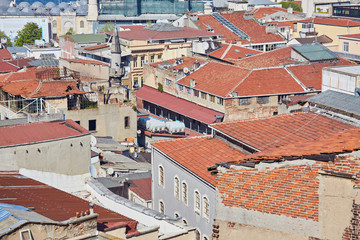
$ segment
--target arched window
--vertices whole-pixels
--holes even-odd
[[[180,182],[178,177],[175,177],[174,180],[174,195],[176,199],[180,200]]]
[[[84,28],[84,21],[80,21],[80,28]]]
[[[159,166],[159,185],[163,187],[164,187],[164,170],[162,166]]]
[[[164,209],[164,205],[163,201],[160,200],[159,203],[159,212],[164,214],[165,213]]]
[[[52,23],[53,28],[57,28],[57,21],[55,20],[53,20]]]
[[[200,198],[200,193],[196,190],[195,189],[194,196],[194,210],[196,214],[201,215],[200,202],[201,201]]]
[[[188,223],[186,219],[184,217],[182,220],[185,225],[189,224]]]
[[[210,211],[209,213],[210,209],[209,200],[205,195],[203,198],[203,217],[207,219],[209,219],[210,215]]]
[[[195,240],[202,240],[200,238],[201,234],[199,230],[197,228],[195,231]]]
[[[205,234],[203,237],[203,240],[209,240],[209,239]]]
[[[179,218],[180,216],[181,215],[177,212],[175,212],[174,215],[175,218]]]
[[[183,203],[187,205],[188,201],[188,191],[186,182],[183,182],[182,185],[182,199]]]

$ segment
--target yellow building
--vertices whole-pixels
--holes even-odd
[[[339,19],[333,18],[311,18],[304,20],[298,21],[297,26],[297,31],[294,31],[293,37],[295,38],[302,37],[313,36],[317,34],[318,36],[322,35],[326,35],[333,40],[333,46],[337,46],[339,43],[338,35],[353,34],[360,33],[360,23],[352,20],[346,19],[337,18]]]

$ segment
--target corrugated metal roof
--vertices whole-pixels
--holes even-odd
[[[105,34],[78,34],[74,35],[66,35],[69,37],[76,43],[80,43],[95,42],[105,42]]]
[[[308,99],[308,102],[311,103],[321,105],[325,107],[330,108],[359,116],[360,116],[360,97],[330,90],[328,90],[324,92],[312,97]]]
[[[0,207],[0,222],[4,221],[5,220],[12,215],[11,213]]]
[[[322,45],[318,43],[311,43],[313,44],[293,45],[292,47],[295,51],[302,55],[305,58],[310,61],[315,61],[326,60],[337,59],[337,56],[332,52],[328,49]]]

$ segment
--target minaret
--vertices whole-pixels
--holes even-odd
[[[122,78],[124,74],[123,71],[123,67],[121,64],[121,49],[120,42],[116,25],[115,23],[114,31],[112,39],[111,48],[110,47],[111,53],[111,59],[110,72],[110,76],[115,82],[120,83],[121,83],[121,78]]]
[[[97,0],[89,0],[88,5],[88,13],[87,20],[90,21],[97,21],[98,13],[98,4]]]

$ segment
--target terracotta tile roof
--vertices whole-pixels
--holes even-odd
[[[250,13],[254,14],[254,17],[258,19],[260,19],[267,16],[281,11],[282,12],[287,12],[287,9],[280,8],[276,7],[264,7],[262,8],[256,8],[250,11]],[[302,14],[304,13],[294,11],[293,14]]]
[[[305,92],[304,88],[283,68],[273,68],[271,69],[255,70],[251,72],[252,73],[234,89],[233,92],[237,92],[239,96],[269,95],[271,94],[296,93]]]
[[[346,35],[338,35],[339,38],[348,38],[353,39],[360,40],[360,34],[348,34]]]
[[[318,42],[322,44],[330,43],[334,41],[329,37],[326,35],[322,35],[320,36],[314,37],[298,38],[294,38],[301,44],[306,44],[311,43]]]
[[[0,48],[0,61],[9,60],[13,60],[12,56],[8,49],[6,48]]]
[[[94,50],[105,48],[110,46],[107,44],[100,44],[102,45],[97,45],[84,48],[84,50],[91,50],[89,51]]]
[[[17,71],[19,68],[13,65],[6,61],[0,61],[0,73],[4,73],[13,72]]]
[[[244,19],[244,12],[233,12],[235,13],[221,14],[221,15],[251,37],[251,43],[257,43],[280,42],[285,40],[281,36],[276,34],[270,33],[266,33],[265,29],[266,27],[261,25],[253,19]],[[241,39],[241,38],[228,29],[222,24],[210,15],[198,15],[198,21],[194,21],[199,27],[200,29],[205,30],[209,27],[215,30],[213,32],[219,35],[223,35],[223,39],[228,43],[240,42],[243,44],[249,44],[248,40]]]
[[[67,121],[53,122],[41,122],[31,123],[16,125],[6,126],[0,127],[0,147],[39,142],[69,137],[78,136],[89,134],[89,132],[78,124],[71,120],[65,120]]]
[[[271,117],[259,119],[251,119],[233,122],[219,123],[211,125],[215,129],[233,137],[261,151],[270,150],[282,146],[286,146],[292,143],[299,142],[305,143],[309,141],[315,141],[322,137],[341,132],[344,130],[357,128],[356,127],[324,116],[319,114],[308,112],[300,112],[302,113],[287,114],[283,114]]]
[[[267,150],[267,151],[252,154],[242,160],[249,161],[257,161],[269,159],[273,159],[276,160],[281,159],[284,157],[297,157],[313,155],[320,155],[327,154],[348,152],[360,150],[360,128],[352,128],[354,129],[349,129],[333,134],[328,134],[321,137],[315,140],[309,141],[303,141],[293,142],[286,145]]]
[[[162,93],[157,90],[147,86],[143,86],[141,89],[136,92],[137,99],[142,99],[151,103],[156,104],[165,108],[176,112],[180,114],[199,121],[208,124],[216,122],[216,115],[220,115],[222,116],[225,114],[201,106],[183,99],[174,96],[164,92]]]
[[[334,62],[320,63],[316,63],[304,65],[296,66],[291,66],[287,67],[288,70],[293,73],[295,77],[301,81],[307,88],[312,87],[316,89],[314,90],[321,90],[322,80],[322,70],[324,67],[337,66],[348,65],[352,65],[356,64],[352,62],[345,59],[339,58],[339,61]]]
[[[43,82],[36,80],[26,80],[20,81],[16,81],[4,82],[0,84],[0,89],[5,92],[15,96],[21,96],[25,98],[32,97],[60,97],[70,95],[79,94],[83,94],[86,92],[81,91],[77,88],[77,84],[75,80],[65,80],[43,81]]]
[[[103,65],[108,66],[109,64],[99,61],[93,60],[76,59],[67,59],[63,58],[61,59],[69,62],[78,63],[88,64],[99,65]]]
[[[182,79],[177,82],[186,86],[190,86],[191,79],[195,79],[196,83],[195,89],[203,91],[219,96],[223,97],[227,97],[231,93],[233,88],[237,86],[250,72],[250,71],[246,69],[240,68],[225,64],[213,62],[210,62],[205,65],[201,67],[194,72]]]
[[[144,179],[139,179],[131,180],[132,183],[131,184],[129,188],[132,191],[142,198],[147,201],[152,199],[151,190],[151,178],[142,178]]]
[[[168,140],[153,142],[152,146],[158,149],[177,162],[192,172],[211,184],[215,185],[216,178],[207,171],[207,167],[212,166],[219,162],[237,161],[246,155],[245,153],[218,139],[207,136],[203,136],[201,137],[195,137],[172,140]]]
[[[25,66],[28,67],[33,65],[29,64],[29,62],[36,60],[33,58],[27,58],[25,59],[18,59],[10,61],[7,61],[10,63],[20,68],[24,68]]]
[[[299,23],[308,23],[313,22],[316,24],[329,25],[347,27],[353,27],[360,26],[360,22],[358,22],[353,20],[341,18],[308,18],[310,19],[300,20]]]
[[[294,29],[294,24],[298,22],[296,21],[282,21],[280,22],[276,21],[272,21],[271,23],[277,24],[278,27],[285,27],[287,26],[291,28],[289,29]]]
[[[0,194],[1,202],[4,203],[23,206],[31,209],[35,212],[55,221],[65,221],[76,217],[76,212],[80,212],[89,210],[89,204],[88,202],[70,194],[18,174],[5,172],[0,172]],[[98,228],[100,228],[108,223],[122,222],[126,224],[128,228],[127,232],[131,233],[136,231],[136,221],[102,207],[95,205],[94,208],[95,213],[99,214],[97,220],[98,224]]]
[[[131,40],[147,40],[151,39],[154,40],[173,39],[186,38],[192,38],[207,37],[220,35],[218,33],[214,33],[200,30],[186,27],[181,27],[182,30],[178,31],[156,31],[145,29],[146,26],[140,26],[127,31],[119,31],[118,33],[119,37],[124,39]]]
[[[256,50],[243,47],[235,45],[230,44],[222,44],[222,48],[218,49],[208,55],[222,59],[224,59],[230,61],[233,59],[245,58],[247,54],[251,54],[255,55],[263,52]]]
[[[281,65],[279,64],[288,63],[292,63],[297,61],[291,60],[291,47],[282,47],[284,48],[277,49],[272,51],[266,52],[242,59],[239,60],[235,62],[236,65],[242,67],[250,69],[260,68],[273,67]]]

